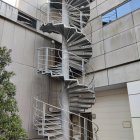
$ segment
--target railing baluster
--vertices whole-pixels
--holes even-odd
[[[43,113],[42,122],[42,130],[43,136],[45,133],[45,129],[44,131],[45,123],[45,116],[46,108],[46,104],[43,103],[43,110],[42,115]]]
[[[46,74],[48,71],[48,67],[49,63],[48,65],[49,55],[48,57],[49,51],[47,47],[45,50],[45,70]]]
[[[50,0],[48,0],[47,9],[47,23],[51,22],[50,21]]]
[[[87,121],[84,117],[84,140],[87,140]]]
[[[84,12],[80,11],[80,23],[81,33],[83,30],[83,13]]]
[[[86,60],[82,59],[82,84],[85,84],[85,61]]]
[[[39,63],[40,59],[40,50],[37,50],[37,70],[41,69],[40,68],[40,61]]]

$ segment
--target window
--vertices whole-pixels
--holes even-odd
[[[131,6],[130,2],[128,2],[123,5],[117,8],[116,9],[117,18],[119,18],[131,12]]]
[[[18,12],[18,21],[21,23],[36,29],[36,27],[37,21],[33,18],[21,12]]]
[[[112,10],[108,12],[102,16],[102,24],[105,25],[115,20],[116,20],[121,17],[139,8],[140,8],[140,0],[128,0],[127,2],[120,6],[115,8]]]
[[[116,10],[113,10],[103,16],[102,17],[102,21],[103,25],[107,24],[117,19],[117,17]]]
[[[132,11],[136,10],[136,9],[140,8],[140,0],[132,0],[131,5]]]

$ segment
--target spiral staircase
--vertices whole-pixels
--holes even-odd
[[[97,136],[98,126],[89,119],[82,116],[81,114],[86,112],[86,110],[92,107],[95,103],[95,94],[93,86],[93,78],[87,83],[86,78],[87,69],[92,69],[87,63],[92,55],[92,50],[91,43],[86,37],[83,32],[83,28],[86,26],[88,21],[90,17],[90,9],[88,0],[52,0],[46,3],[41,6],[41,11],[48,21],[42,25],[40,29],[44,32],[49,33],[53,33],[62,35],[62,47],[58,49],[59,48],[53,47],[42,47],[37,50],[38,54],[38,64],[37,69],[40,74],[44,75],[48,75],[52,78],[62,79],[63,83],[65,92],[61,97],[62,99],[64,95],[68,96],[68,106],[63,108],[63,102],[61,102],[59,107],[57,107],[42,101],[37,98],[34,99],[34,128],[38,131],[38,135],[45,137],[49,140],[53,139],[56,140],[97,140]],[[68,116],[71,115],[79,121],[74,122]],[[88,129],[88,124],[91,124],[92,128],[92,131]],[[84,125],[80,125],[82,119]]]

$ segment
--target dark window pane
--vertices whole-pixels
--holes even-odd
[[[103,16],[102,15],[102,19],[103,25],[104,25],[115,20],[116,20],[117,16],[116,18],[116,10],[112,10],[112,11],[108,13]]]
[[[123,5],[117,8],[117,16],[118,18],[123,16],[131,12],[131,7],[130,2],[128,2]]]
[[[36,20],[33,18],[19,11],[18,14],[18,21],[21,23],[36,29],[37,20]]]
[[[131,1],[131,5],[132,11],[133,11],[139,8],[140,8],[140,0],[133,0]]]

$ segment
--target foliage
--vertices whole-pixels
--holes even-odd
[[[0,47],[0,140],[25,140],[26,138],[26,134],[23,128],[22,127],[22,123],[20,118],[18,114],[18,110],[17,103],[15,97],[16,92],[16,88],[15,86],[10,80],[14,74],[13,72],[8,72],[6,69],[7,66],[11,63],[10,50],[6,49],[6,47]]]

